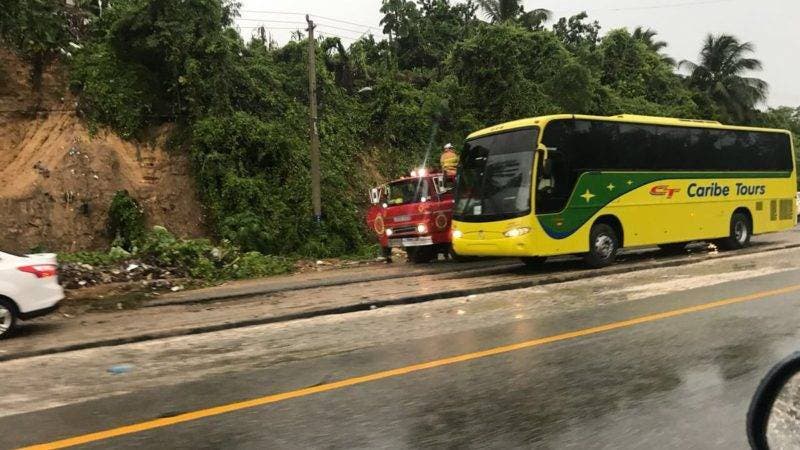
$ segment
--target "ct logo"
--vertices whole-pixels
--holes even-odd
[[[672,188],[667,185],[659,185],[657,186],[653,186],[650,190],[650,194],[656,196],[666,196],[667,199],[672,199],[673,195],[681,190],[678,188]]]

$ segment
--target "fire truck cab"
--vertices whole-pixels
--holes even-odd
[[[398,179],[372,189],[370,195],[372,205],[367,214],[367,224],[377,235],[385,257],[391,257],[391,248],[396,247],[404,248],[410,261],[417,263],[429,262],[442,254],[451,254],[451,236],[450,229],[452,212],[454,204],[453,188],[455,184],[454,177],[437,172],[431,173],[424,169],[412,170],[409,176]]]

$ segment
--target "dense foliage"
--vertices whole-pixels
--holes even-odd
[[[362,222],[369,184],[397,175],[412,165],[436,159],[442,142],[459,142],[471,131],[490,124],[522,117],[561,112],[609,115],[624,113],[711,119],[800,129],[797,110],[781,109],[760,112],[755,109],[764,97],[765,84],[750,74],[761,65],[751,55],[753,47],[730,36],[710,36],[703,46],[698,63],[683,63],[692,73],[681,76],[655,31],[642,27],[601,32],[601,25],[584,14],[554,20],[551,30],[545,28],[551,13],[542,9],[524,10],[520,1],[384,0],[380,7],[385,41],[367,35],[346,47],[337,37],[318,41],[317,74],[322,159],[324,220],[317,224],[310,216],[306,44],[300,31],[296,39],[280,47],[262,36],[245,42],[231,25],[238,6],[226,0],[116,0],[90,22],[71,61],[73,85],[80,98],[79,109],[92,124],[110,126],[131,139],[162,122],[175,122],[177,149],[191,153],[201,194],[218,238],[227,239],[249,252],[325,256],[356,252],[370,240]],[[13,0],[47,4],[49,0]]]
[[[118,191],[112,199],[108,213],[107,233],[112,240],[114,246],[118,246],[127,250],[131,250],[139,239],[143,237],[145,233],[145,219],[144,212],[138,202],[129,195],[127,191]]]
[[[119,247],[113,247],[107,252],[89,252],[63,253],[58,255],[59,263],[79,263],[101,268],[117,268],[132,264],[138,265],[143,263],[169,271],[171,276],[188,277],[200,280],[213,281],[259,277],[287,273],[293,269],[293,260],[284,257],[244,251],[224,239],[216,245],[207,239],[182,239],[176,237],[163,227],[156,226],[136,240],[130,252],[124,250]]]

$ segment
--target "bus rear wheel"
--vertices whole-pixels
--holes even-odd
[[[619,248],[619,238],[615,230],[609,225],[605,223],[598,223],[593,225],[590,232],[589,247],[589,252],[584,255],[584,260],[587,265],[592,268],[599,268],[609,266],[615,261],[617,252]]]
[[[749,217],[745,214],[737,211],[731,218],[729,236],[726,238],[717,241],[717,245],[724,250],[735,250],[743,248],[749,245],[752,234],[752,224]]]

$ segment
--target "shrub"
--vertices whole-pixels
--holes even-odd
[[[125,190],[117,191],[112,200],[108,213],[108,217],[107,230],[109,237],[113,239],[114,245],[121,247],[127,250],[132,250],[135,243],[144,235],[145,229],[145,218],[143,210],[136,200],[131,197]]]
[[[251,278],[285,273],[291,270],[292,266],[290,259],[253,252],[242,253],[240,249],[226,240],[217,245],[206,239],[178,239],[163,227],[157,226],[140,241],[137,256],[152,264],[182,270],[188,275],[194,278],[208,280]]]

